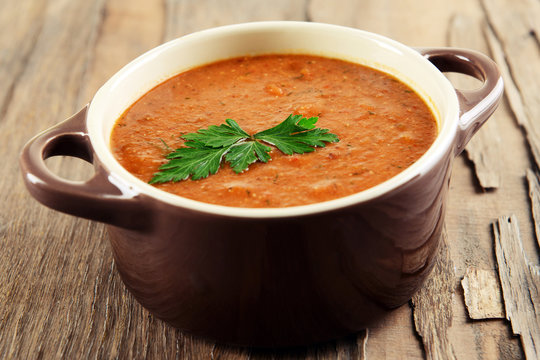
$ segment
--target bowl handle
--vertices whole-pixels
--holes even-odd
[[[148,227],[150,219],[137,192],[115,180],[94,157],[93,149],[86,131],[86,119],[87,105],[79,112],[63,122],[39,134],[28,142],[24,147],[20,156],[20,166],[26,186],[33,197],[43,204],[56,210],[77,216],[126,228],[139,229]],[[50,171],[46,165],[44,160],[50,157],[60,155],[76,157],[94,164],[95,172],[92,178],[86,181],[72,181],[61,178]]]
[[[419,48],[418,51],[442,72],[454,72],[469,75],[478,79],[483,82],[480,88],[473,90],[461,90],[455,89],[457,94],[460,107],[459,129],[456,141],[456,155],[461,153],[471,138],[494,111],[497,107],[504,90],[503,80],[495,62],[488,57],[478,52],[472,50],[453,48]]]

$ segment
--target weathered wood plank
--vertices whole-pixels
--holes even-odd
[[[183,0],[165,0],[167,18],[166,21],[164,39],[169,40],[196,31],[218,26],[244,22],[272,20],[297,20],[301,21],[306,20],[306,12],[307,0],[276,0],[269,2],[246,0],[225,1],[221,0],[201,0],[197,1]]]
[[[529,189],[529,195],[531,203],[531,210],[533,217],[534,224],[535,228],[536,238],[539,248],[540,246],[540,186],[539,177],[538,173],[530,169],[527,169],[526,177],[527,177]]]
[[[308,16],[310,20],[337,24],[354,27],[384,35],[411,46],[443,46],[446,39],[447,25],[450,18],[454,12],[476,6],[475,2],[459,1],[451,2],[439,0],[433,0],[428,3],[421,1],[410,0],[398,1],[387,0],[371,1],[345,0],[326,1],[322,0],[311,0],[309,5]]]
[[[106,5],[103,10],[103,17],[98,37],[92,50],[92,55],[86,71],[77,103],[80,108],[89,101],[101,85],[118,70],[132,60],[146,51],[158,45],[163,41],[164,33],[164,27],[163,23],[165,18],[164,7],[154,1],[135,0],[131,1],[121,0],[107,0]]]
[[[7,0],[2,2],[2,10],[0,14],[0,85],[0,120],[1,122],[13,95],[14,88],[26,66],[34,49],[44,21],[45,15],[44,11],[46,6],[46,0]]]
[[[523,249],[517,218],[513,215],[500,217],[493,225],[496,255],[499,268],[499,276],[501,283],[507,319],[511,321],[513,333],[520,336],[521,342],[527,359],[540,359],[540,310],[540,268],[529,263]]]
[[[463,294],[459,285],[458,289],[462,293],[454,295],[454,317],[452,322],[452,326],[449,330],[449,335],[454,348],[457,359],[473,359],[477,360],[488,359],[521,360],[526,358],[521,348],[519,337],[514,336],[510,331],[508,321],[504,319],[476,320],[472,321],[468,314],[463,301]]]
[[[511,107],[513,113],[517,122],[520,126],[524,126],[528,121],[525,111],[520,92],[513,80],[507,62],[505,53],[502,45],[490,26],[486,24],[484,31],[491,50],[492,55],[500,70],[505,84],[505,95]]]
[[[456,279],[454,273],[454,266],[448,249],[446,232],[444,232],[434,268],[433,272],[422,289],[414,296],[412,300],[414,319],[416,331],[422,338],[427,359],[456,359],[453,347],[448,338],[448,330],[452,325],[453,313],[452,298],[456,285]]]
[[[483,126],[471,140],[465,149],[467,155],[474,165],[475,174],[480,184],[484,189],[499,188],[501,180],[500,143],[500,132],[498,124],[499,120],[496,112]],[[468,16],[458,14],[452,18],[449,28],[449,45],[453,47],[459,47],[466,48],[489,54],[489,50],[486,44],[483,33],[483,22]],[[461,77],[453,78],[449,73],[449,77],[458,89],[466,89],[469,87],[475,88],[474,85],[478,85],[478,81],[467,81]]]
[[[369,328],[369,336],[366,343],[366,359],[416,359],[420,360],[425,358],[423,351],[422,344],[414,329],[412,310],[409,303],[404,305],[394,310],[378,323]]]
[[[4,174],[11,174],[0,178],[0,201],[3,205],[0,215],[1,232],[0,245],[5,250],[0,252],[1,300],[6,306],[0,307],[0,327],[2,331],[0,350],[0,358],[38,358],[42,356],[60,356],[64,350],[75,346],[68,339],[77,331],[77,316],[70,312],[69,304],[87,310],[92,291],[84,292],[88,285],[92,289],[92,278],[82,286],[82,280],[85,274],[94,269],[95,262],[91,261],[80,250],[97,257],[103,255],[102,229],[81,220],[74,221],[65,217],[50,217],[50,213],[28,196],[19,178],[17,160],[20,149],[29,136],[73,113],[81,79],[87,60],[87,47],[96,37],[96,28],[90,25],[99,22],[102,2],[78,2],[59,0],[47,2],[45,6],[40,2],[35,2],[36,8],[30,12],[30,19],[35,19],[40,29],[30,30],[28,41],[33,43],[31,50],[26,50],[25,58],[16,72],[10,96],[0,123],[0,132],[3,136],[0,148],[0,156],[6,160],[2,165]],[[23,46],[24,41],[14,35],[12,46],[16,46],[18,40]],[[80,27],[80,18],[87,20],[88,27]],[[89,242],[78,241],[89,238],[94,240]]]
[[[527,133],[527,138],[538,166],[540,166],[540,122],[536,120],[540,119],[540,85],[537,80],[540,76],[540,43],[538,37],[540,13],[540,2],[533,0],[514,1],[508,0],[481,0],[487,14],[494,36],[490,36],[490,42],[494,51],[494,56],[501,59],[500,64],[508,66],[504,73],[510,102],[518,121]],[[502,62],[503,54],[500,50],[504,51],[506,61]]]
[[[500,288],[497,277],[495,272],[490,270],[485,270],[472,267],[468,268],[465,276],[461,282],[464,292],[465,303],[470,319],[476,319],[505,318],[505,316]]]
[[[462,278],[466,273],[467,268],[472,267],[487,269],[496,269],[497,265],[493,249],[493,240],[490,223],[497,217],[511,209],[526,220],[522,224],[522,229],[525,234],[532,234],[534,230],[530,221],[530,211],[527,204],[528,196],[523,177],[525,169],[531,166],[527,146],[523,139],[523,133],[515,123],[504,101],[497,110],[500,121],[501,138],[504,145],[500,160],[503,165],[502,178],[502,185],[494,191],[485,192],[480,189],[471,171],[470,163],[461,156],[456,159],[453,169],[446,222],[449,240],[449,246],[457,277]],[[472,359],[524,359],[518,337],[513,336],[508,329],[505,320],[477,321],[472,322],[468,316],[463,297],[461,286],[458,286],[459,294],[454,295],[454,316],[450,336],[457,358]],[[534,253],[536,244],[530,239],[526,237],[524,246],[527,253]]]

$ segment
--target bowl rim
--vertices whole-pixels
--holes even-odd
[[[455,144],[459,115],[459,102],[454,88],[448,79],[430,62],[417,51],[401,43],[381,35],[354,28],[324,23],[295,21],[260,21],[221,26],[199,31],[168,41],[146,52],[130,62],[112,76],[95,94],[89,105],[86,121],[86,125],[93,150],[102,165],[109,173],[109,180],[123,192],[133,196],[144,195],[170,205],[202,213],[232,217],[251,218],[281,218],[329,212],[374,200],[400,188],[416,178],[420,177],[438,164]],[[385,181],[365,190],[341,198],[305,205],[274,208],[259,208],[233,207],[207,203],[182,197],[159,189],[142,181],[123,168],[113,156],[109,146],[101,136],[102,131],[97,109],[102,101],[106,101],[115,84],[127,76],[133,68],[147,64],[171,49],[187,41],[196,41],[201,38],[221,35],[225,33],[236,34],[244,34],[254,31],[271,31],[276,29],[292,31],[303,28],[313,31],[332,31],[359,36],[372,40],[384,46],[389,46],[421,63],[433,74],[443,90],[447,93],[449,104],[446,114],[435,114],[439,124],[439,133],[430,148],[412,165]],[[155,86],[166,79],[157,79]],[[432,107],[433,112],[440,110]],[[170,77],[177,75],[173,72]]]

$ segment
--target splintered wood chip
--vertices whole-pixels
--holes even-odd
[[[531,203],[531,206],[534,223],[536,235],[537,242],[540,247],[540,184],[537,173],[530,169],[527,169],[526,176],[528,181],[529,187],[529,195]]]
[[[527,359],[540,359],[540,268],[529,263],[523,249],[517,218],[513,215],[501,217],[493,225],[495,240],[495,247],[501,285],[507,319],[511,322],[513,334],[520,335],[521,342]]]
[[[486,270],[469,267],[466,271],[465,275],[461,282],[464,292],[465,303],[470,319],[505,318],[505,315],[500,288],[496,273],[491,270]]]
[[[421,336],[427,359],[445,359],[456,360],[454,349],[449,339],[448,332],[452,324],[453,313],[452,298],[455,288],[455,282],[454,265],[451,259],[448,247],[446,229],[441,239],[441,243],[433,271],[421,289],[414,295],[412,299],[414,323],[417,333]]]

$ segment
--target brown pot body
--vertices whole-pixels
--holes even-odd
[[[306,344],[339,337],[362,329],[377,320],[389,310],[406,302],[420,286],[432,267],[442,231],[452,154],[448,153],[444,162],[422,177],[418,177],[400,189],[372,201],[322,214],[276,219],[243,219],[197,213],[165,205],[149,213],[153,225],[150,229],[136,231],[110,226],[109,231],[115,262],[125,284],[141,304],[162,319],[175,326],[193,333],[232,343],[266,346]]]

